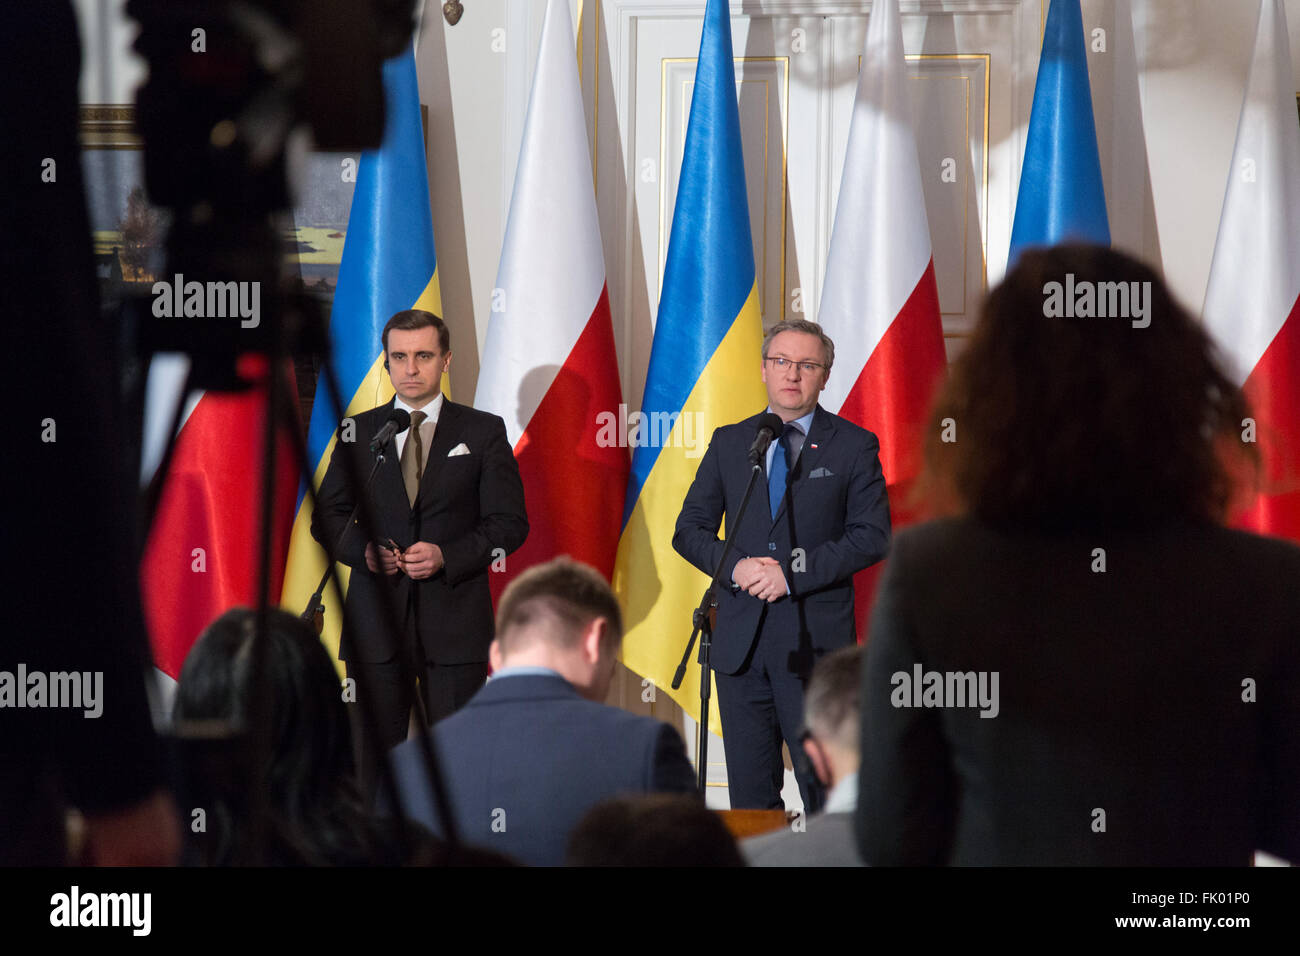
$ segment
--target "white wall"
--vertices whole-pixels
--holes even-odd
[[[1202,305],[1255,33],[1258,0],[1135,0],[1135,20],[1138,24],[1144,112],[1156,215],[1160,230],[1165,275],[1180,299],[1198,311]],[[1286,0],[1293,70],[1300,64],[1300,1]]]

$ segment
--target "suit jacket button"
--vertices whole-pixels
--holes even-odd
[[[774,551],[776,550],[776,546],[775,542],[769,542],[768,546],[770,551]]]

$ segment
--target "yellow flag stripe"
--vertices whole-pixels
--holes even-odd
[[[621,657],[628,668],[651,681],[698,721],[699,715],[699,667],[691,666],[679,691],[671,690],[671,680],[690,633],[691,616],[709,580],[672,549],[671,536],[684,498],[701,460],[687,455],[680,431],[687,415],[699,424],[694,433],[702,438],[718,427],[747,418],[765,408],[766,394],[759,375],[762,334],[755,283],[740,312],[694,386],[639,495],[620,540],[613,585],[622,602],[627,627]],[[722,733],[715,696],[710,715],[710,730]]]

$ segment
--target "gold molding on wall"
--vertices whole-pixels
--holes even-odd
[[[593,91],[593,108],[591,145],[592,159],[593,192],[598,195],[599,100],[600,82],[599,66],[600,62],[600,11],[604,0],[597,0],[593,3],[594,11],[594,21],[592,33],[594,50],[592,75]],[[580,88],[585,81],[583,48],[584,44],[584,0],[578,0],[577,54]]]
[[[991,53],[976,54],[921,54],[905,55],[907,61],[933,60],[982,61],[984,75],[982,132],[981,183],[983,218],[980,228],[980,261],[981,295],[987,290],[987,235],[989,212],[988,202],[989,180],[989,130]],[[966,272],[969,202],[963,201],[963,306],[961,312],[944,312],[943,315],[965,314],[967,309],[966,298]],[[964,113],[965,127],[964,143],[969,151],[969,95],[969,74],[958,74],[950,78],[965,80],[967,107]],[[918,74],[913,74],[914,78],[931,79]]]

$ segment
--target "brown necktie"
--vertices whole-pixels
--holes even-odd
[[[414,507],[424,466],[425,459],[423,438],[421,426],[427,416],[424,411],[413,411],[410,416],[410,426],[400,459],[400,467],[409,502]]]

